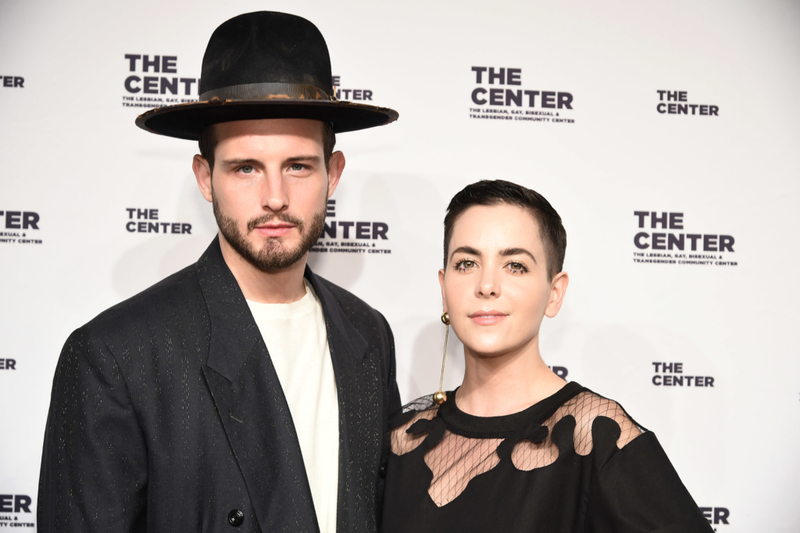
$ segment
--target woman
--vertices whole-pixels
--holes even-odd
[[[568,284],[568,275],[561,271],[567,239],[559,215],[539,193],[505,181],[482,181],[466,187],[451,200],[445,220],[444,267],[439,273],[444,308],[443,321],[450,324],[465,347],[465,373],[462,385],[455,392],[439,393],[414,401],[392,424],[392,441],[382,519],[384,532],[515,531],[559,532],[608,531],[709,532],[711,528],[684,487],[653,434],[643,429],[616,403],[573,383],[566,383],[548,368],[539,353],[539,328],[544,316],[554,317],[560,310]]]

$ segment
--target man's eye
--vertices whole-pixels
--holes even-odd
[[[293,171],[297,172],[301,171],[305,169],[305,165],[298,163],[293,163],[290,168]]]
[[[249,165],[246,165],[242,167],[241,166],[240,171],[245,174],[250,174],[254,172],[254,168],[253,167]]]

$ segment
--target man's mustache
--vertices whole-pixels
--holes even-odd
[[[278,220],[295,225],[301,233],[304,225],[304,222],[300,219],[287,213],[282,212],[275,214],[266,214],[250,220],[247,222],[248,233],[253,231],[258,226],[268,223],[277,218]]]

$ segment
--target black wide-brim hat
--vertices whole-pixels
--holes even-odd
[[[337,100],[333,88],[329,53],[322,34],[309,20],[293,15],[275,12],[255,12],[237,16],[221,24],[211,36],[204,56],[199,87],[199,101],[157,108],[138,116],[135,124],[150,132],[184,139],[197,140],[205,127],[219,122],[273,118],[290,118],[313,119],[331,122],[336,133],[363,129],[388,124],[398,118],[398,113],[392,109]]]

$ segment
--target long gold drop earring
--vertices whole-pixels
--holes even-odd
[[[440,405],[447,401],[447,395],[442,390],[445,365],[449,332],[450,319],[449,318],[449,313],[445,312],[441,316],[441,320],[446,326],[446,333],[444,345],[442,367],[441,371],[439,389],[433,396],[434,403]]]

